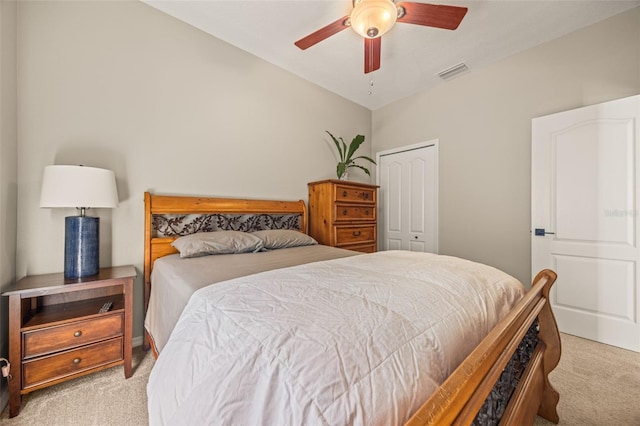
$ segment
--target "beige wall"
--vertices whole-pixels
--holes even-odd
[[[142,336],[143,192],[281,199],[307,199],[307,181],[333,177],[335,166],[332,148],[326,141],[325,129],[350,138],[361,132],[370,140],[371,118],[370,111],[284,71],[139,2],[19,2],[18,19],[19,58],[18,147],[18,214],[17,275],[57,272],[63,268],[64,217],[75,213],[65,209],[39,209],[40,184],[44,167],[51,164],[82,164],[115,170],[121,207],[90,212],[101,217],[101,266],[134,264],[140,274],[136,282],[134,336]]]
[[[375,152],[436,138],[440,139],[440,251],[489,263],[506,270],[525,282],[529,280],[530,126],[532,117],[602,101],[640,93],[640,9],[636,9],[462,77],[373,113],[138,2],[32,2],[19,2],[17,24],[18,53],[17,150],[18,221],[16,273],[4,274],[5,263],[11,269],[14,250],[3,251],[3,282],[22,275],[60,271],[63,263],[64,216],[74,212],[38,208],[42,170],[48,164],[83,164],[115,170],[121,202],[119,209],[91,212],[102,217],[101,265],[134,264],[142,274],[143,191],[259,198],[306,199],[308,181],[333,177],[335,161],[323,131],[329,130],[348,139],[363,132]],[[0,200],[3,244],[12,238],[10,225],[15,225],[9,182],[15,198],[15,143],[3,136],[1,156],[3,193]],[[142,279],[136,280],[135,336],[142,334]]]
[[[4,1],[0,2],[0,246],[0,292],[13,283],[15,279],[17,209],[16,205],[17,193],[17,133],[16,110],[17,95],[16,86],[16,1]],[[0,300],[0,357],[8,357],[8,331],[6,318],[8,314],[8,300],[3,296]],[[7,397],[5,380],[0,379],[0,411]]]
[[[539,116],[640,93],[640,7],[586,28],[445,83],[434,89],[397,102],[373,113],[373,148],[375,152],[437,138],[440,142],[439,174],[439,253],[459,256],[490,264],[505,270],[524,282],[530,282],[530,145],[531,118]]]

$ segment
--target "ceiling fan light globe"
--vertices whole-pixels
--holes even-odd
[[[361,36],[367,38],[374,38],[379,37],[391,29],[395,23],[397,18],[397,8],[392,0],[362,0],[355,5],[350,17],[351,27]]]

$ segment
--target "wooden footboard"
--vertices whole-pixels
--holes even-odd
[[[548,375],[559,363],[561,349],[559,332],[548,299],[550,289],[556,278],[556,274],[550,270],[543,270],[535,277],[531,289],[512,311],[502,320],[430,398],[423,404],[406,425],[466,425],[472,423],[477,413],[531,325],[538,319],[539,329],[538,336],[539,340],[532,357],[517,386],[502,417],[501,424],[512,425],[532,425],[537,414],[555,423],[560,421],[556,409],[559,398],[557,391],[549,384]]]

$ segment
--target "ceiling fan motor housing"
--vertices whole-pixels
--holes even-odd
[[[381,36],[392,28],[395,23],[398,16],[398,11],[396,6],[392,0],[359,0],[355,5],[350,17],[350,23],[352,28],[363,37],[368,38],[375,38]]]

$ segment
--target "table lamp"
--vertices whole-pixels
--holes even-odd
[[[64,278],[73,279],[96,275],[99,271],[99,217],[92,217],[86,216],[86,210],[90,208],[114,208],[118,206],[118,199],[114,171],[99,168],[70,165],[54,165],[45,167],[41,191],[40,208],[75,208],[79,211],[77,216],[69,216],[65,218],[65,235]]]

